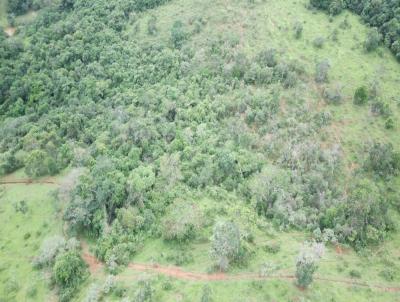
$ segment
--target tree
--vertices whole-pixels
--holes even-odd
[[[85,280],[88,274],[87,271],[87,266],[77,251],[69,251],[64,253],[57,256],[56,261],[53,268],[53,276],[56,284],[59,286],[61,299],[63,301],[69,301],[74,294],[76,290],[80,285],[83,280]]]
[[[314,244],[311,246],[304,246],[300,252],[297,258],[296,263],[296,278],[298,286],[303,288],[307,288],[311,284],[313,280],[313,276],[315,272],[318,268],[318,262],[322,255],[323,251],[323,244]]]
[[[365,49],[369,52],[373,51],[378,48],[382,38],[381,34],[378,32],[377,28],[372,28],[368,33],[364,45]]]
[[[301,22],[297,21],[296,23],[295,21],[294,27],[295,37],[296,39],[300,39],[302,35],[303,31],[303,24]]]
[[[328,60],[327,61],[326,59],[321,61],[316,64],[316,71],[315,78],[316,82],[321,83],[328,82],[328,73],[331,66]]]
[[[357,105],[361,105],[365,104],[368,100],[368,91],[366,87],[364,86],[362,86],[358,88],[357,89],[355,92],[353,102]]]
[[[228,221],[220,221],[215,224],[213,231],[213,234],[211,240],[211,254],[212,258],[216,261],[216,266],[222,271],[226,271],[228,268],[230,263],[238,259],[241,250],[241,246],[240,233],[239,229],[235,223]]]
[[[172,27],[171,32],[171,41],[174,47],[179,49],[180,48],[182,47],[183,43],[186,39],[188,35],[186,31],[185,32],[184,24],[180,21],[175,21]]]
[[[48,156],[47,153],[41,150],[33,150],[27,157],[25,161],[25,171],[28,176],[38,177],[50,174],[55,174],[58,170],[54,159]]]

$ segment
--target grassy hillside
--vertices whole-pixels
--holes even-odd
[[[92,2],[77,0],[57,3],[42,10],[17,17],[20,31],[12,38],[1,37],[0,119],[0,183],[20,179],[37,180],[30,184],[0,184],[0,301],[42,301],[60,298],[65,301],[190,301],[398,301],[400,279],[400,175],[400,140],[398,134],[400,115],[400,66],[392,52],[381,43],[377,49],[367,52],[364,46],[371,29],[356,15],[346,10],[335,16],[309,8],[309,0],[216,0],[127,1],[99,0]],[[300,260],[309,243],[314,250],[311,261],[316,263],[313,282],[303,288],[299,282]],[[54,235],[64,236],[65,240],[39,269],[33,266],[35,258],[48,255],[41,247],[43,240]],[[364,105],[354,104],[354,93],[362,87],[368,95]],[[77,269],[87,272],[76,276],[64,259],[67,254]],[[5,1],[0,0],[0,22],[5,22]],[[72,247],[68,238],[79,238],[84,248]],[[65,190],[65,196],[54,194],[57,189]],[[323,244],[326,252],[317,254]]]
[[[7,24],[7,13],[6,15],[7,7],[7,0],[1,0],[0,3],[0,26],[5,27]]]

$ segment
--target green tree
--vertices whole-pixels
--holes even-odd
[[[211,256],[216,262],[217,267],[222,271],[226,271],[228,268],[230,263],[238,259],[240,254],[241,248],[241,244],[240,233],[239,229],[235,223],[228,221],[220,221],[215,224],[213,231],[213,234],[211,240]]]
[[[357,89],[355,92],[353,102],[357,105],[361,105],[365,104],[368,100],[368,91],[366,87],[364,86],[362,86],[358,88]]]

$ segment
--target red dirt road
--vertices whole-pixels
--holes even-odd
[[[296,277],[292,274],[284,273],[266,277],[262,277],[256,273],[244,273],[236,274],[214,273],[210,274],[198,272],[192,272],[186,271],[179,267],[175,266],[167,266],[156,264],[135,263],[131,263],[127,266],[129,270],[144,272],[155,273],[182,280],[191,281],[207,281],[211,282],[218,281],[229,281],[252,280],[272,280],[276,279],[293,281]],[[353,286],[369,288],[389,292],[400,292],[400,287],[395,287],[376,284],[371,284],[351,279],[346,279],[328,278],[317,276],[313,279],[322,282],[339,283],[348,286]],[[99,261],[89,252],[86,243],[83,246],[83,258],[88,265],[91,273],[97,273],[104,265]]]

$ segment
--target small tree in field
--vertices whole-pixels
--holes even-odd
[[[311,284],[313,280],[313,276],[315,272],[318,268],[318,262],[323,253],[324,247],[322,243],[316,243],[311,246],[306,246],[301,250],[296,262],[296,277],[298,286],[303,288],[307,288]]]
[[[361,86],[355,91],[354,98],[354,104],[358,105],[362,105],[366,103],[368,100],[368,92],[366,87],[365,86]]]
[[[238,258],[240,251],[241,246],[240,243],[240,233],[239,229],[235,223],[229,221],[225,222],[217,222],[214,228],[212,239],[211,254],[214,259],[215,259],[217,267],[222,271],[226,271],[228,269],[230,262],[234,261]]]

